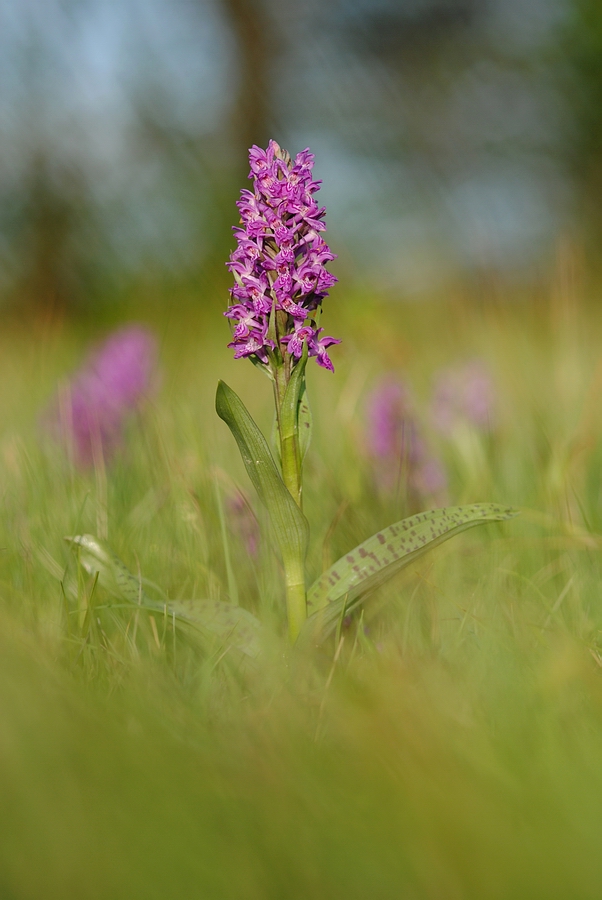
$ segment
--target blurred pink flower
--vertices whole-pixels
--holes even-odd
[[[443,434],[450,434],[460,422],[469,422],[482,431],[491,428],[494,416],[495,392],[492,378],[484,363],[479,360],[474,360],[461,367],[446,369],[440,372],[435,381],[431,411],[433,425]]]
[[[376,481],[384,490],[393,488],[401,476],[406,479],[409,493],[419,498],[436,495],[445,490],[447,478],[442,464],[431,452],[421,432],[407,386],[397,377],[390,375],[383,377],[367,398],[367,417],[368,427],[366,437],[367,450],[374,463]]]
[[[242,493],[237,492],[226,500],[229,521],[234,534],[238,537],[244,546],[248,555],[253,559],[257,558],[259,552],[260,538],[260,531],[258,522],[248,502]]]
[[[81,466],[91,465],[100,450],[105,460],[111,457],[123,442],[124,427],[131,414],[137,410],[157,380],[157,344],[154,335],[145,327],[131,324],[116,331],[91,353],[44,418],[49,431],[60,439],[71,443],[76,463]]]

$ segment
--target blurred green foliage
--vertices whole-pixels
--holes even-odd
[[[81,326],[35,319],[33,330],[13,323],[1,334],[0,375],[7,386],[0,401],[0,490],[3,506],[0,540],[0,799],[0,892],[10,898],[320,897],[597,898],[601,874],[602,607],[599,590],[602,517],[602,427],[598,413],[600,308],[566,272],[566,255],[548,293],[472,302],[463,289],[421,305],[399,305],[368,291],[333,292],[328,324],[343,337],[334,375],[312,369],[308,385],[317,420],[307,470],[307,509],[322,540],[309,564],[313,572],[404,512],[403,491],[379,495],[363,448],[366,392],[384,371],[411,379],[424,420],[431,385],[438,368],[478,356],[488,361],[497,391],[496,430],[469,441],[440,438],[436,446],[448,469],[450,502],[501,500],[524,508],[520,519],[454,539],[383,590],[371,616],[345,625],[342,645],[331,644],[313,658],[291,655],[277,637],[255,670],[244,670],[218,646],[207,654],[160,617],[117,607],[76,568],[62,535],[104,531],[127,566],[174,598],[228,599],[229,583],[215,490],[216,479],[224,498],[240,488],[265,524],[228,431],[213,413],[215,382],[222,375],[239,392],[262,427],[270,430],[270,385],[251,366],[231,360],[225,321],[198,311],[172,318],[157,310],[146,317],[162,337],[162,391],[131,429],[121,458],[87,471],[74,470],[40,428],[39,411],[82,356],[90,334]],[[241,604],[275,623],[282,598],[282,575],[264,536],[258,559],[248,555],[225,503],[229,550]],[[67,609],[60,580],[80,577],[80,606]]]

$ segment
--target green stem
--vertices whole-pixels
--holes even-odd
[[[298,435],[294,435],[292,438],[285,436],[281,441],[281,449],[282,471],[283,479],[285,484],[298,506],[302,509],[302,493],[301,470],[298,448]]]
[[[302,508],[302,467],[299,447],[298,424],[296,416],[283,415],[283,405],[287,387],[291,376],[290,370],[283,366],[275,372],[274,389],[283,481],[289,492],[299,507]],[[299,558],[294,554],[287,554],[283,560],[285,571],[287,612],[289,627],[289,634],[291,642],[295,641],[307,617],[307,613],[304,558]]]
[[[304,560],[295,558],[284,559],[286,590],[286,598],[290,643],[295,642],[307,617],[306,590],[305,583]]]
[[[287,381],[285,377],[284,367],[280,366],[275,370],[273,384],[275,405],[278,428],[279,439],[281,442],[281,409],[284,397],[286,391]]]
[[[302,508],[302,468],[299,448],[298,425],[296,420],[292,423],[283,419],[282,408],[290,376],[282,366],[275,374],[274,383],[274,391],[280,448],[280,455],[283,480],[287,488],[300,508]]]

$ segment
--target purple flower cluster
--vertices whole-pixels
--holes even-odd
[[[63,394],[63,398],[47,417],[47,423],[51,431],[71,443],[76,463],[84,467],[93,463],[96,453],[101,450],[105,459],[114,453],[123,440],[123,430],[128,416],[138,408],[156,379],[157,346],[154,336],[143,326],[131,325],[116,331],[88,358]]]
[[[320,234],[326,227],[323,221],[326,209],[318,206],[314,197],[321,183],[312,178],[314,155],[307,149],[298,153],[294,161],[271,139],[266,151],[254,145],[249,154],[254,190],[242,190],[238,206],[241,216],[241,227],[234,227],[237,245],[227,264],[235,279],[235,286],[230,290],[232,302],[225,315],[233,321],[233,340],[228,346],[234,349],[235,358],[254,357],[265,365],[280,354],[289,354],[293,363],[301,357],[306,343],[309,356],[316,358],[318,364],[333,372],[333,366],[326,348],[341,341],[328,336],[321,336],[322,328],[316,327],[315,314],[337,279],[325,269],[325,263],[336,258]]]

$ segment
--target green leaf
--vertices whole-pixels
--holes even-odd
[[[303,462],[310,444],[313,430],[313,418],[307,392],[306,382],[303,378],[298,405],[298,427],[299,449],[301,464]],[[280,436],[279,432],[277,415],[275,412],[274,416],[271,434],[271,445],[277,460],[281,462]]]
[[[78,553],[81,565],[91,575],[98,575],[99,582],[108,592],[134,605],[172,617],[195,627],[207,636],[216,637],[255,659],[260,653],[261,623],[252,614],[243,608],[219,601],[203,600],[180,600],[163,602],[151,599],[143,590],[140,582],[126,567],[107,542],[88,534],[65,538]]]
[[[273,377],[270,368],[255,356],[248,357],[253,364],[259,369],[273,382]]]
[[[380,531],[352,550],[326,570],[309,589],[307,598],[309,615],[300,638],[324,639],[336,628],[339,620],[362,603],[364,597],[389,579],[404,567],[412,563],[425,553],[462,531],[480,524],[508,519],[518,514],[515,510],[492,504],[476,504],[468,506],[451,507],[424,512],[398,522]]]
[[[311,414],[307,398],[305,373],[308,357],[308,348],[306,342],[303,347],[303,353],[301,358],[294,367],[287,386],[280,411],[280,427],[277,415],[274,420],[271,437],[272,445],[275,449],[277,458],[282,465],[283,457],[290,466],[294,460],[295,471],[301,471],[303,460],[307,451],[311,435]],[[282,432],[282,444],[281,439],[280,428]]]
[[[304,559],[306,553],[309,534],[309,526],[306,519],[285,485],[279,472],[263,435],[236,393],[220,380],[216,396],[216,411],[230,429],[238,445],[247,472],[270,516],[275,537],[284,559]]]
[[[104,589],[113,595],[133,604],[144,606],[154,609],[163,609],[164,604],[149,597],[142,588],[141,582],[131,573],[115,553],[107,542],[89,534],[64,538],[78,555],[81,566],[91,575],[98,573],[100,582]]]
[[[301,507],[302,487],[301,474],[302,468],[298,432],[299,399],[305,379],[305,368],[307,363],[308,353],[307,342],[303,347],[303,355],[294,367],[287,385],[280,410],[281,464],[283,481],[296,502]]]
[[[220,601],[202,600],[180,600],[167,603],[167,611],[174,616],[216,636],[220,639],[230,642],[236,648],[252,658],[260,656],[261,646],[260,642],[262,627],[258,619],[244,608]]]
[[[283,444],[294,440],[297,434],[299,407],[300,397],[305,385],[305,372],[308,356],[308,349],[306,341],[303,346],[303,355],[294,367],[285,392],[280,413],[282,433],[281,437]]]

